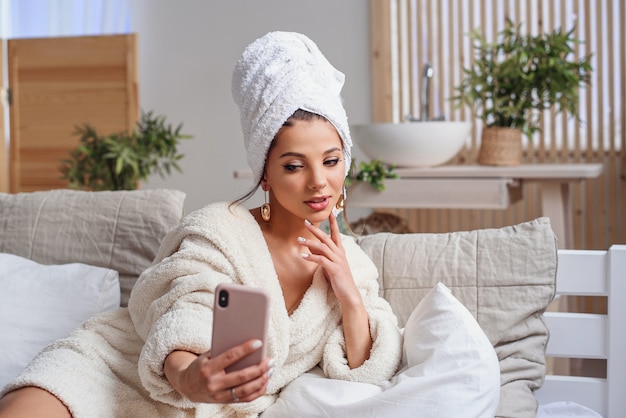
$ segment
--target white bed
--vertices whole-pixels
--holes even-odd
[[[614,245],[607,251],[569,250],[559,250],[558,255],[557,286],[557,295],[562,297],[567,295],[584,296],[607,296],[607,315],[579,313],[545,312],[545,318],[551,333],[547,349],[547,356],[567,358],[605,359],[607,363],[606,378],[580,377],[548,375],[542,388],[535,393],[540,405],[569,401],[589,408],[606,418],[617,418],[626,416],[626,336],[624,324],[626,320],[626,245]]]

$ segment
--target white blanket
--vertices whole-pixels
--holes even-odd
[[[562,402],[555,402],[544,405],[540,405],[538,409],[537,418],[603,418],[600,414],[588,408],[571,401],[566,401]]]

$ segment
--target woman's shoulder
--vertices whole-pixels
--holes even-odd
[[[365,255],[367,258],[367,256],[358,243],[357,240],[356,236],[342,233],[341,236],[342,241],[344,248],[348,249],[348,248],[352,251]]]
[[[184,216],[179,224],[177,229],[186,234],[197,234],[204,235],[211,234],[211,231],[217,232],[227,230],[232,231],[232,230],[252,228],[258,225],[248,210],[241,205],[235,204],[225,201],[221,201],[209,204],[199,209],[195,210]]]
[[[220,220],[232,218],[239,219],[250,219],[251,216],[248,210],[239,204],[226,201],[219,201],[208,204],[201,208],[195,210],[184,216],[182,222],[192,222],[195,220],[203,219]]]
[[[343,245],[346,252],[346,255],[353,271],[354,272],[368,272],[365,276],[370,276],[371,274],[378,275],[376,266],[372,260],[360,246],[354,236],[341,234],[341,236]]]

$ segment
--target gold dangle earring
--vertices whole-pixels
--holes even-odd
[[[344,185],[342,194],[340,195],[335,207],[339,210],[344,209],[346,200],[347,194],[345,186]]]
[[[267,222],[269,222],[269,221],[271,217],[271,208],[269,203],[268,202],[268,193],[269,192],[265,191],[265,202],[261,207],[261,215],[263,220]]]

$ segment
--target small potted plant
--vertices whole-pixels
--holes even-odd
[[[70,158],[63,160],[61,166],[62,178],[68,180],[70,188],[95,191],[102,190],[132,190],[137,188],[141,180],[146,180],[151,173],[158,173],[162,177],[171,174],[172,169],[181,171],[178,163],[183,156],[177,149],[180,140],[192,137],[181,133],[182,123],[175,128],[165,122],[165,116],[156,116],[151,112],[143,112],[133,132],[116,133],[100,136],[90,124],[84,124],[77,127],[75,132],[80,138],[80,145],[70,153]]]
[[[507,19],[505,28],[497,34],[497,42],[488,42],[477,29],[468,34],[474,42],[475,56],[471,68],[464,68],[464,79],[455,89],[458,94],[451,98],[474,109],[476,117],[483,121],[482,140],[477,162],[487,165],[516,165],[521,163],[521,136],[526,134],[529,139],[540,130],[540,115],[543,110],[554,108],[558,112],[567,112],[578,119],[579,88],[590,83],[591,61],[592,53],[577,60],[573,55],[574,45],[582,42],[573,37],[574,29],[563,33],[559,28],[551,33],[537,35],[521,34],[521,24],[515,26],[512,21]]]
[[[345,180],[345,186],[348,187],[352,186],[360,182],[367,183],[377,191],[381,191],[385,189],[384,179],[395,179],[399,176],[394,172],[395,166],[393,165],[387,165],[378,160],[372,160],[369,162],[361,162],[358,166],[358,170],[355,160],[352,160],[349,174]]]

